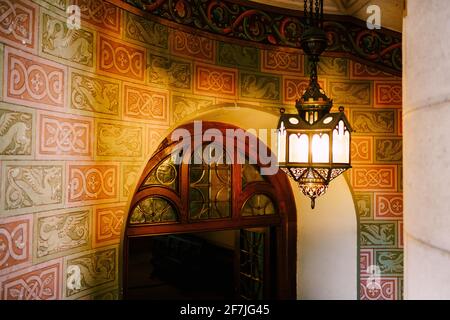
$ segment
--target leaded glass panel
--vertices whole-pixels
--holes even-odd
[[[222,155],[217,155],[213,149],[208,145],[199,150],[194,154],[189,168],[189,184],[190,188],[189,195],[189,218],[193,220],[223,218],[231,217],[231,165],[226,164],[226,153],[224,150]],[[202,160],[200,164],[194,158],[199,154],[202,149]]]
[[[166,199],[158,197],[149,197],[140,201],[137,205],[132,212],[130,219],[130,224],[153,224],[169,222],[174,222],[178,221],[176,210],[174,208]]]
[[[242,229],[240,233],[240,296],[245,299],[252,300],[259,300],[263,299],[264,275],[265,234],[264,230],[256,231],[249,229]]]
[[[163,161],[155,168],[151,171],[144,183],[143,186],[149,186],[154,185],[167,187],[177,192],[178,186],[179,165],[174,164],[172,157],[168,157]]]
[[[256,165],[248,164],[244,164],[242,167],[242,186],[243,188],[248,184],[252,182],[262,182],[265,180],[264,179],[260,173],[257,166]]]
[[[271,199],[267,196],[263,194],[254,194],[245,202],[241,211],[241,216],[253,216],[268,215],[272,215],[276,213],[274,204]]]

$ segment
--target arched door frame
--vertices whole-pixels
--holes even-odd
[[[266,187],[261,189],[261,184],[247,186],[245,192],[238,194],[234,191],[232,195],[232,205],[237,206],[243,203],[248,195],[257,192],[265,193],[270,189],[270,195],[276,203],[278,216],[267,216],[245,217],[235,214],[239,211],[237,207],[232,210],[233,216],[226,219],[218,219],[189,222],[187,216],[187,201],[173,197],[173,192],[163,187],[155,186],[144,189],[140,188],[151,171],[167,157],[171,154],[172,150],[179,142],[171,140],[171,133],[160,145],[147,164],[140,178],[133,196],[125,222],[125,228],[123,238],[123,261],[122,284],[123,292],[126,298],[128,264],[129,238],[175,233],[199,232],[237,229],[267,226],[275,226],[277,230],[276,237],[277,299],[296,299],[297,261],[297,215],[295,201],[287,176],[280,170],[274,175],[266,176]],[[129,225],[130,213],[139,201],[153,194],[161,195],[170,200],[180,211],[180,221],[176,223],[133,225]],[[233,125],[216,122],[203,122],[201,135],[207,129],[216,129],[220,131],[227,145],[231,142],[226,139],[226,129],[241,129]],[[259,161],[257,150],[253,149],[246,139],[245,150],[238,150],[247,156],[257,160],[257,164],[261,167],[265,167]],[[193,138],[195,133],[194,123],[188,123],[177,128],[187,130]],[[232,170],[234,182],[240,183],[240,170]],[[181,183],[180,189],[188,189],[188,182],[185,178]],[[188,164],[181,164],[180,175],[183,176],[183,171],[188,170]]]

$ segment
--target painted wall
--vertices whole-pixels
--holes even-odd
[[[132,14],[101,0],[50,0],[44,1],[0,0],[7,13],[1,16],[0,29],[1,90],[0,95],[0,299],[92,299],[117,297],[120,232],[127,204],[143,165],[168,129],[219,104],[248,104],[277,116],[279,107],[283,106],[293,112],[293,103],[309,80],[304,76],[305,60],[296,51],[262,50],[251,45],[247,47],[182,32]],[[382,267],[381,288],[369,293],[361,286],[361,298],[399,299],[402,285],[402,222],[400,81],[387,74],[343,58],[324,58],[321,67],[320,81],[337,106],[344,105],[356,132],[353,142],[353,167],[350,177],[360,221],[360,239],[361,281],[365,283],[367,265],[377,261]],[[70,30],[66,24],[65,6],[72,3],[79,4],[82,9],[81,30]],[[38,289],[34,288],[35,279],[39,279]]]

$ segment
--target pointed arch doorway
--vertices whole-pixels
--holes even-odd
[[[288,179],[281,170],[273,175],[261,176],[259,170],[262,165],[257,151],[247,138],[243,146],[227,136],[227,129],[238,130],[242,129],[229,124],[214,122],[203,122],[201,133],[196,131],[192,122],[177,128],[186,130],[192,139],[191,143],[193,147],[190,152],[182,155],[191,159],[180,164],[175,164],[171,155],[180,151],[178,141],[171,141],[171,134],[164,140],[147,164],[139,181],[128,212],[123,242],[123,271],[122,282],[124,299],[132,298],[130,281],[132,274],[130,262],[134,243],[147,239],[152,251],[152,271],[159,270],[164,273],[173,268],[178,276],[189,278],[193,277],[191,271],[204,269],[201,264],[208,263],[210,259],[201,259],[207,252],[205,242],[191,236],[214,232],[234,232],[233,264],[232,269],[233,298],[256,299],[296,299],[297,259],[297,236],[296,232],[297,220],[295,201]],[[214,129],[221,135],[226,147],[223,151],[223,161],[209,163],[192,161],[198,152],[203,155],[213,153],[208,143],[196,144],[200,135],[210,129]],[[246,159],[245,163],[234,161],[231,165],[224,157],[234,157],[240,155]]]

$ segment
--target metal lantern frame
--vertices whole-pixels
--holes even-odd
[[[303,33],[300,41],[304,52],[307,56],[310,68],[310,83],[296,103],[298,114],[286,114],[282,107],[278,128],[278,160],[280,168],[298,183],[300,190],[311,199],[311,207],[315,208],[315,199],[325,193],[330,182],[351,167],[351,137],[352,129],[344,111],[344,107],[339,107],[339,112],[330,112],[333,106],[333,101],[328,98],[318,82],[318,67],[319,57],[327,47],[327,38],[325,33],[322,29],[323,25],[323,0],[310,1],[305,1],[305,8],[304,15],[306,28]],[[300,148],[296,158],[292,160],[290,149],[294,143],[290,140],[292,135],[297,135],[296,147]],[[335,131],[342,135],[340,147],[335,142]],[[328,147],[328,161],[314,159],[319,154],[326,159],[326,147]],[[343,152],[346,161],[334,161],[338,151],[342,159]],[[304,144],[306,140],[300,141],[305,134],[308,142],[306,151]],[[324,135],[328,135],[328,141],[322,141]],[[319,139],[316,144],[313,139]],[[300,162],[299,157],[303,158]]]

